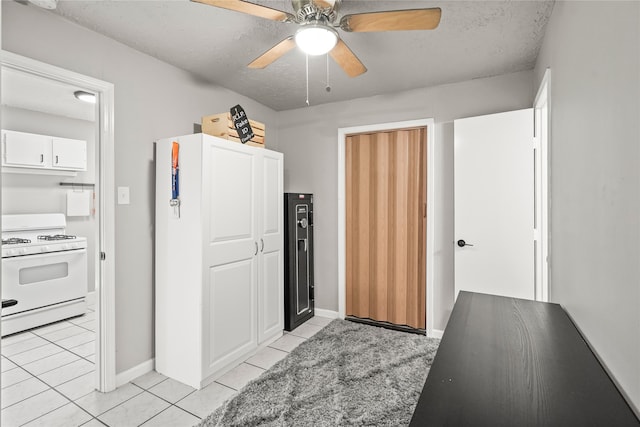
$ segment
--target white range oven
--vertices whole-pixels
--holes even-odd
[[[2,298],[16,300],[18,304],[2,309],[2,336],[11,334],[64,319],[84,314],[86,310],[87,279],[87,245],[86,238],[65,234],[66,222],[64,214],[58,213],[43,214],[2,215]]]

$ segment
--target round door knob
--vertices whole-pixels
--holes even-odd
[[[457,245],[460,247],[469,246],[475,246],[472,244],[466,243],[465,240],[461,239],[457,241]]]
[[[298,220],[298,223],[301,228],[307,228],[308,222],[306,218],[301,218],[303,219]]]

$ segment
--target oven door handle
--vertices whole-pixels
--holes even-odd
[[[14,299],[2,299],[2,308],[6,308],[11,307],[17,305],[18,301]]]

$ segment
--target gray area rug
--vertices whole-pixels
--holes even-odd
[[[301,344],[285,358],[257,378],[200,423],[198,427],[229,426],[408,426],[440,340],[419,335],[389,330],[342,320],[335,320],[314,336]]]

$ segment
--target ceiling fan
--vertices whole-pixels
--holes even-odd
[[[437,8],[383,11],[345,15],[337,20],[339,6],[342,0],[291,0],[296,15],[243,0],[190,0],[196,2],[252,15],[271,20],[298,24],[299,28],[294,35],[288,37],[280,42],[250,63],[249,68],[264,68],[283,56],[297,45],[307,54],[314,55],[329,54],[350,77],[357,77],[368,70],[340,37],[336,28],[348,32],[369,32],[436,29],[440,21],[441,9]]]

